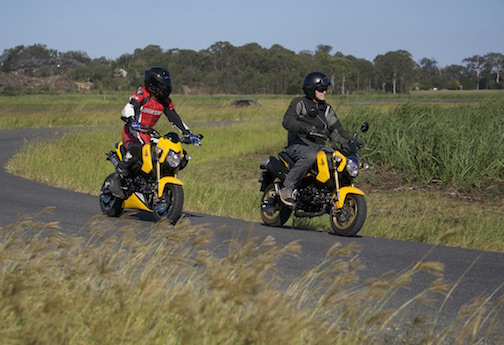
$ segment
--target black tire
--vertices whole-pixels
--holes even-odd
[[[167,184],[165,187],[162,198],[158,203],[154,204],[153,211],[153,216],[156,221],[165,220],[175,223],[180,217],[182,211],[184,200],[184,194],[182,186],[178,185],[171,184]]]
[[[360,230],[364,224],[367,213],[367,203],[363,195],[349,194],[346,197],[343,208],[337,214],[331,213],[330,219],[332,230],[337,235],[350,237],[356,235]]]
[[[288,221],[293,209],[283,204],[280,198],[275,189],[274,184],[270,184],[265,188],[261,202],[261,215],[264,223],[269,226],[279,227],[284,225]]]
[[[110,217],[117,217],[122,213],[123,209],[122,204],[123,200],[116,197],[110,192],[110,187],[112,176],[115,174],[110,174],[104,181],[102,185],[100,194],[99,198],[100,202],[100,206],[103,213]]]

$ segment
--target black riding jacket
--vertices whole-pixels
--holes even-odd
[[[288,146],[295,144],[299,144],[313,146],[320,146],[325,144],[325,138],[318,136],[309,135],[311,131],[330,137],[333,148],[336,143],[343,143],[353,138],[351,134],[344,129],[336,114],[330,105],[324,102],[316,102],[306,97],[296,97],[291,102],[284,116],[282,124],[288,131]]]

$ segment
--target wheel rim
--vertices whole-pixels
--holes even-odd
[[[173,196],[172,192],[168,189],[167,189],[165,193],[164,192],[162,201],[160,201],[154,205],[154,211],[160,219],[165,218],[166,218],[171,208]]]
[[[278,194],[276,193],[274,189],[270,189],[267,193],[264,194],[262,202],[262,210],[263,216],[267,219],[271,220],[275,220],[279,215],[281,211],[284,206],[280,201]]]
[[[358,211],[358,206],[356,201],[352,195],[347,195],[344,205],[341,211],[338,215],[332,215],[333,223],[338,229],[343,230],[347,230],[355,221]]]
[[[116,198],[114,197],[110,191],[109,187],[110,185],[110,181],[106,181],[103,186],[102,189],[100,196],[100,199],[103,209],[108,211],[108,210],[112,209],[113,206]]]

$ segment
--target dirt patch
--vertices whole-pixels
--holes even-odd
[[[470,190],[461,189],[454,185],[447,186],[440,183],[440,181],[434,180],[427,184],[423,184],[413,180],[409,180],[401,169],[381,166],[373,166],[370,171],[362,171],[358,179],[359,188],[368,193],[374,193],[385,192],[389,193],[410,190],[414,190],[424,192],[434,192],[449,198],[471,202],[477,202],[483,204],[491,202],[493,206],[499,207],[504,206],[504,183],[498,183],[486,186],[474,187]]]
[[[27,76],[23,74],[13,72],[11,73],[0,73],[0,92],[5,94],[30,93],[62,92],[73,92],[77,91],[77,86],[74,82],[70,80],[64,75],[54,75],[45,77]]]

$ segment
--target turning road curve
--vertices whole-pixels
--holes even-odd
[[[299,228],[271,228],[258,223],[253,223],[227,218],[186,212],[185,215],[192,224],[210,224],[212,228],[224,227],[223,231],[216,232],[219,241],[252,229],[254,235],[261,240],[271,234],[280,246],[297,240],[302,247],[302,253],[296,258],[290,258],[279,263],[281,271],[288,275],[298,276],[318,263],[324,258],[329,248],[336,242],[340,242],[343,246],[355,242],[362,247],[360,257],[366,268],[359,274],[362,284],[369,278],[376,278],[388,271],[402,272],[418,260],[439,261],[445,265],[445,279],[453,284],[463,277],[440,315],[440,324],[447,323],[455,317],[461,306],[476,297],[491,294],[500,288],[495,297],[504,295],[504,253],[488,252],[473,250],[367,237],[342,238],[328,233]],[[38,221],[60,221],[61,231],[79,234],[85,230],[92,217],[101,213],[97,197],[48,186],[11,175],[4,170],[4,166],[8,159],[21,149],[27,140],[33,140],[37,138],[62,135],[67,129],[25,129],[21,130],[0,130],[0,227],[16,222],[23,215],[37,216]],[[391,302],[392,306],[400,304],[424,289],[432,279],[422,274],[415,276],[410,290],[404,290]],[[152,224],[153,220],[151,214],[134,212],[136,220],[140,226]],[[50,205],[55,207],[54,212],[38,214]],[[258,190],[258,203],[261,196]]]

